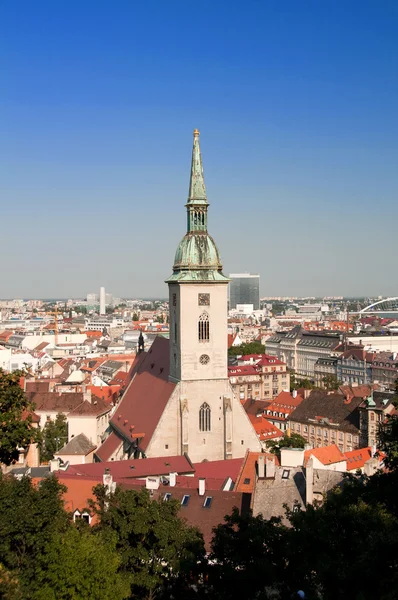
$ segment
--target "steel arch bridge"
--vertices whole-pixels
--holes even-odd
[[[392,297],[386,299],[380,300],[362,309],[357,314],[362,315],[360,314],[394,313],[398,313],[398,297]]]

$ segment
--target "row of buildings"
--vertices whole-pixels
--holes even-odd
[[[383,350],[376,347],[395,347],[397,340],[386,335],[382,338],[349,336],[345,336],[341,333],[324,331],[318,332],[305,330],[301,326],[297,326],[292,329],[275,333],[266,339],[265,344],[267,353],[286,363],[288,368],[295,373],[298,377],[313,380],[316,385],[322,386],[325,377],[332,376],[342,383],[350,385],[354,384],[379,383],[392,389],[398,376],[398,353],[394,350]]]

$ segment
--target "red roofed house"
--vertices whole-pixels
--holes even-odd
[[[291,392],[283,391],[266,407],[264,414],[271,423],[283,431],[287,431],[288,427],[288,422],[287,420],[289,416],[301,403],[304,400],[303,396],[295,391]]]
[[[276,357],[263,354],[257,355],[246,355],[238,358],[238,366],[229,366],[228,371],[230,381],[235,393],[239,399],[272,399],[283,391],[289,390],[290,386],[290,376],[286,368],[286,364],[276,358]]]
[[[177,248],[172,273],[166,282],[169,287],[170,339],[157,337],[143,359],[125,392],[111,420],[112,440],[109,444],[114,448],[116,435],[120,445],[110,454],[99,447],[96,454],[99,459],[124,458],[135,456],[167,456],[187,453],[193,461],[229,459],[243,457],[247,448],[260,450],[260,443],[248,417],[231,387],[228,375],[227,343],[228,339],[227,312],[229,279],[224,276],[218,250],[207,230],[208,209],[199,144],[199,133],[195,130],[191,169],[189,198],[187,204],[187,231]],[[272,388],[273,374],[270,366],[269,379]]]
[[[284,433],[269,421],[261,414],[257,415],[253,414],[249,414],[249,418],[252,424],[261,443],[263,449],[267,449],[267,442],[274,440],[278,440],[283,439]]]
[[[68,424],[68,438],[69,442],[76,436],[83,433],[95,446],[99,446],[105,438],[105,433],[109,425],[110,416],[113,405],[107,401],[97,397],[89,390],[84,393],[84,398],[83,402],[70,411],[67,416]]]

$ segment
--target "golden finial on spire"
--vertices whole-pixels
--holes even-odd
[[[194,129],[194,133],[193,131],[194,137],[200,136],[199,135],[200,133],[198,129]]]

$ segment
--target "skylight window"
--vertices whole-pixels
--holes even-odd
[[[183,506],[187,506],[189,502],[190,496],[191,495],[184,495],[182,499],[181,504]]]
[[[163,500],[165,501],[169,501],[171,499],[172,495],[171,493],[166,493],[164,496]]]
[[[284,469],[282,475],[282,479],[287,479],[289,478],[290,470],[288,470]]]
[[[203,506],[205,508],[210,508],[210,507],[212,503],[213,498],[209,496],[208,495],[205,499]]]
[[[250,484],[250,478],[245,478],[243,483],[247,485],[248,484]]]

